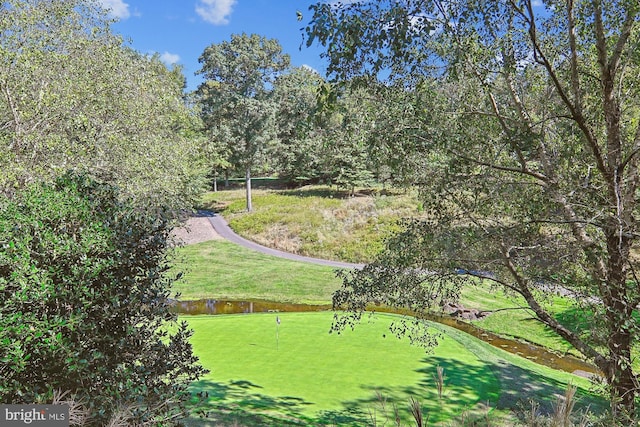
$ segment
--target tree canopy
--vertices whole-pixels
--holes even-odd
[[[321,165],[322,152],[321,131],[314,121],[317,108],[317,93],[324,80],[318,73],[305,67],[296,67],[278,76],[274,83],[273,100],[277,106],[277,142],[270,150],[269,157],[274,163],[280,177],[288,181],[301,183],[311,181],[318,180],[322,174]]]
[[[182,96],[184,79],[178,67],[170,70],[156,57],[145,56],[127,47],[120,38],[111,33],[106,13],[97,2],[89,0],[54,1],[26,0],[9,0],[0,5],[0,57],[4,66],[0,69],[0,164],[4,172],[0,177],[0,190],[9,192],[29,182],[56,178],[71,168],[82,169],[111,179],[129,194],[182,208],[190,205],[196,193],[201,190],[203,170],[200,160],[198,130],[200,126],[197,116],[187,108]]]
[[[247,210],[251,212],[251,171],[269,143],[277,137],[276,124],[276,107],[271,98],[274,79],[289,66],[289,56],[283,53],[279,41],[254,34],[250,35],[244,34],[232,35],[231,40],[208,46],[199,59],[202,68],[199,72],[206,80],[198,87],[198,95],[202,109],[202,117],[206,127],[213,136],[221,140],[230,153],[231,163],[237,165],[245,172],[247,195]]]
[[[84,175],[66,174],[51,184],[31,183],[11,197],[0,196],[0,341],[0,401],[15,403],[50,403],[55,393],[63,393],[87,416],[82,424],[106,425],[119,419],[127,425],[168,423],[185,414],[184,404],[190,396],[186,388],[204,372],[192,352],[187,325],[170,312],[170,286],[176,277],[169,272],[170,214],[151,216],[135,201],[122,196],[114,186],[95,181]]]
[[[317,3],[311,7],[312,17],[306,30],[309,44],[317,40],[326,46],[331,71],[337,80],[360,75],[371,76],[414,89],[427,88],[422,125],[409,139],[421,144],[431,160],[420,169],[428,219],[407,224],[407,231],[389,244],[389,249],[377,262],[345,279],[344,288],[336,294],[335,304],[350,307],[356,315],[373,300],[424,310],[445,298],[454,298],[464,277],[470,286],[480,277],[524,298],[532,314],[598,366],[610,386],[613,413],[622,424],[634,417],[638,383],[632,364],[632,351],[640,330],[635,318],[640,297],[640,285],[637,275],[638,203],[640,128],[638,87],[640,28],[640,7],[637,1],[531,1],[406,0],[373,2]],[[594,316],[590,325],[576,324],[551,314],[547,297],[552,290],[570,295],[574,308]]]

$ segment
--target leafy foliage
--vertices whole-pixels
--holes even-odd
[[[251,211],[251,171],[256,165],[270,142],[276,138],[276,107],[271,98],[272,82],[275,77],[289,66],[289,56],[282,53],[282,49],[277,40],[244,33],[240,35],[232,35],[231,40],[208,46],[199,59],[203,67],[198,73],[203,75],[206,81],[199,86],[197,93],[201,106],[201,115],[207,129],[212,137],[219,140],[229,154],[227,161],[245,173],[247,185],[247,210]]]
[[[167,213],[159,212],[153,217],[129,201],[121,201],[121,196],[113,186],[102,184],[83,175],[67,174],[52,184],[32,184],[14,195],[0,199],[0,373],[0,398],[3,402],[26,403],[49,400],[55,390],[69,391],[89,409],[91,424],[104,424],[123,407],[134,408],[127,423],[168,421],[182,414],[188,384],[203,373],[188,341],[191,334],[185,323],[179,324],[169,310],[170,286],[173,280],[168,273],[169,227]]]
[[[273,98],[278,107],[277,114],[278,136],[277,143],[271,148],[269,156],[280,176],[287,181],[300,183],[318,181],[322,176],[322,160],[325,154],[322,149],[322,132],[315,122],[317,111],[317,93],[324,81],[320,75],[315,72],[304,67],[294,68],[277,78],[274,85]]]
[[[10,192],[31,181],[52,180],[71,167],[106,176],[128,194],[160,204],[183,208],[191,203],[201,188],[203,171],[199,151],[200,146],[198,118],[186,107],[182,95],[184,79],[179,68],[168,69],[157,56],[150,57],[133,51],[111,32],[106,13],[98,3],[90,0],[50,1],[32,0],[10,0],[0,4],[0,57],[4,66],[0,70],[0,165],[3,171],[0,177],[0,191]]]
[[[534,316],[566,340],[601,369],[609,383],[614,414],[624,426],[633,423],[638,380],[632,368],[631,350],[640,332],[636,319],[640,293],[637,250],[638,222],[638,156],[640,141],[638,90],[640,9],[636,1],[582,1],[568,2],[432,0],[428,1],[316,3],[307,32],[309,43],[317,40],[326,46],[331,71],[336,79],[374,76],[418,92],[423,85],[434,89],[425,98],[420,132],[411,136],[432,160],[425,163],[421,183],[427,220],[415,223],[379,261],[379,270],[368,269],[344,284],[351,290],[354,283],[367,283],[370,274],[386,280],[385,271],[410,266],[401,271],[415,277],[427,289],[432,278],[419,276],[429,270],[446,279],[456,268],[474,277],[482,277],[523,298]],[[595,315],[586,330],[554,317],[546,305],[550,290],[572,295],[577,310],[588,310]],[[366,297],[366,286],[352,294]]]

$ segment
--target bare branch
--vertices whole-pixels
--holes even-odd
[[[576,110],[579,114],[582,114],[582,96],[579,76],[578,71],[578,57],[576,37],[576,33],[574,11],[574,0],[567,0],[567,10],[568,32],[570,49],[571,69],[571,83],[573,91]]]
[[[628,11],[618,40],[607,65],[612,75],[615,75],[615,69],[617,71],[623,51],[633,29],[634,24],[639,12],[640,8],[636,7],[632,8]]]

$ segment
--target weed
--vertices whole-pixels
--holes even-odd
[[[444,389],[444,382],[445,378],[444,369],[443,367],[438,365],[436,368],[437,373],[434,377],[435,382],[437,390],[439,400],[442,401]]]
[[[417,427],[422,427],[426,426],[425,421],[423,417],[422,411],[422,407],[420,403],[417,399],[412,396],[409,399],[409,408],[412,416],[413,416],[416,426]]]

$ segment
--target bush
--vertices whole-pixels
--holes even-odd
[[[51,184],[31,185],[13,196],[0,196],[0,402],[29,403],[49,401],[56,392],[70,392],[76,401],[82,402],[91,424],[105,425],[110,418],[122,416],[122,408],[127,408],[128,424],[174,419],[183,412],[189,384],[204,372],[188,343],[191,332],[170,313],[168,300],[172,278],[168,276],[169,219],[166,213],[156,211],[153,215],[127,201],[120,200],[117,189],[84,176],[69,174]]]

